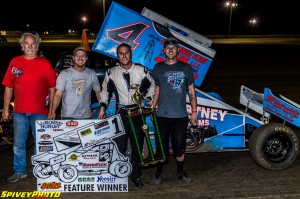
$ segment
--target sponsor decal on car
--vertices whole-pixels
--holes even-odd
[[[67,127],[74,127],[78,126],[78,122],[76,121],[70,120],[72,121],[67,121],[66,124]]]
[[[59,121],[55,121],[47,120],[48,121],[38,122],[37,123],[41,128],[42,129],[56,129],[60,128],[60,127],[63,123]]]
[[[47,140],[51,138],[51,135],[49,134],[42,134],[40,137],[40,139]],[[43,128],[43,130],[44,130],[44,129]]]
[[[38,143],[38,144],[43,145],[52,145],[54,143],[51,141],[41,141],[39,142]]]
[[[53,151],[53,146],[39,146],[39,152],[44,152]]]

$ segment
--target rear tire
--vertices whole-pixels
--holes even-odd
[[[260,166],[266,169],[273,170],[281,170],[286,168],[290,166],[294,162],[297,157],[299,148],[299,142],[297,137],[293,130],[287,126],[283,125],[279,123],[269,123],[263,125],[256,129],[250,138],[249,149],[252,159]]]

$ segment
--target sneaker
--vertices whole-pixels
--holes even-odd
[[[161,173],[156,173],[155,176],[154,181],[157,185],[158,184],[161,182],[162,178]]]
[[[178,180],[181,180],[185,182],[191,182],[192,180],[190,177],[189,178],[185,172],[180,172],[182,173],[177,173],[177,176]]]
[[[135,185],[135,186],[139,187],[143,187],[144,185],[141,179],[139,178],[133,178],[131,179],[132,181]]]
[[[7,179],[7,182],[12,183],[16,182],[23,179],[27,177],[27,173],[23,172],[25,173],[14,173],[14,175],[13,175]]]

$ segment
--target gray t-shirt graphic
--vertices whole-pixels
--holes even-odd
[[[157,63],[154,67],[152,74],[154,81],[155,81],[155,85],[160,87],[160,90],[158,102],[158,108],[156,114],[157,116],[171,118],[179,118],[188,116],[186,105],[186,98],[188,91],[188,86],[194,83],[193,72],[191,66],[183,62],[179,61],[173,65],[169,65],[164,62]]]

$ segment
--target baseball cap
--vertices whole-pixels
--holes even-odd
[[[84,51],[86,56],[87,56],[87,52],[85,48],[80,46],[80,47],[75,48],[73,52],[73,55],[75,55],[77,51],[81,50]]]
[[[164,47],[168,45],[173,45],[178,47],[178,40],[177,39],[173,37],[170,37],[166,39],[164,43]]]

